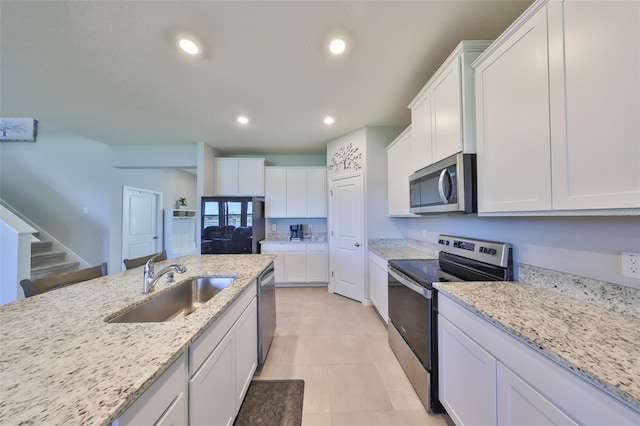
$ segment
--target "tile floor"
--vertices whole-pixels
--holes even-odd
[[[276,288],[277,323],[276,335],[264,366],[256,374],[255,379],[302,379],[306,382],[303,410],[303,426],[332,425],[368,426],[421,425],[443,426],[452,424],[447,415],[428,415],[388,345],[386,327],[373,308],[334,294],[328,293],[326,287]]]

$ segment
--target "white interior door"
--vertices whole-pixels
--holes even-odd
[[[361,302],[364,296],[364,275],[363,266],[364,258],[363,254],[364,247],[362,239],[363,233],[363,201],[362,176],[355,176],[331,181],[330,201],[331,205],[330,236],[331,258],[331,291]]]
[[[149,190],[127,187],[123,187],[123,232],[122,239],[123,243],[122,260],[127,259],[136,258],[159,252],[162,248],[161,222],[159,205],[161,205],[161,193]]]

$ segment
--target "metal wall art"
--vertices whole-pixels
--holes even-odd
[[[331,159],[331,164],[327,168],[331,171],[338,172],[341,170],[360,170],[362,167],[359,162],[362,157],[362,153],[360,152],[358,147],[354,147],[351,142],[349,145],[340,147],[337,152],[336,151]]]
[[[0,142],[12,141],[13,142],[35,142],[37,133],[37,120],[30,118],[0,118]]]

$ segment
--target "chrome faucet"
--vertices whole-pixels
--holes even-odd
[[[148,260],[145,265],[144,271],[143,294],[151,293],[162,275],[168,274],[168,282],[173,282],[173,272],[176,272],[180,274],[186,272],[186,268],[182,265],[174,264],[165,267],[155,274],[155,269],[154,260],[158,255]]]

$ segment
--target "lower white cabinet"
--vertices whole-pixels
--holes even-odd
[[[438,292],[438,367],[440,400],[456,425],[520,425],[524,424],[541,425],[573,424],[592,425],[640,425],[640,414],[599,387],[541,353],[448,297],[443,292]]]
[[[328,253],[326,244],[307,244],[306,258],[307,282],[328,282]]]
[[[496,359],[440,315],[438,322],[438,351],[439,373],[439,394],[440,400],[455,423],[459,425],[469,424],[490,425],[496,424],[496,397],[495,390]]]
[[[196,425],[204,424],[223,425],[231,425],[235,417],[235,348],[234,333],[229,332],[213,351],[202,366],[189,381],[190,399],[189,403],[191,424]]]
[[[232,425],[238,412],[257,366],[257,324],[256,285],[254,284],[215,322],[190,347],[189,414],[190,425],[206,424],[219,425]]]
[[[544,425],[548,424],[561,425],[574,425],[578,424],[518,376],[499,362],[497,366],[498,412],[498,424],[503,425]]]
[[[187,424],[188,415],[187,408],[188,401],[187,394],[187,357],[184,353],[139,398],[116,420],[111,425],[116,426],[146,424],[163,425],[180,425]]]
[[[310,243],[298,242],[294,243],[282,242],[267,242],[261,244],[261,253],[266,254],[273,254],[277,256],[274,262],[275,274],[275,283],[324,283],[328,281],[328,252],[326,243]]]
[[[385,322],[388,323],[388,284],[387,261],[383,258],[370,251],[369,252],[369,298],[376,309]]]
[[[235,325],[235,357],[236,361],[235,370],[235,401],[236,413],[238,412],[251,382],[254,373],[257,367],[257,355],[258,351],[257,344],[257,300],[254,298],[251,303],[237,321]]]

